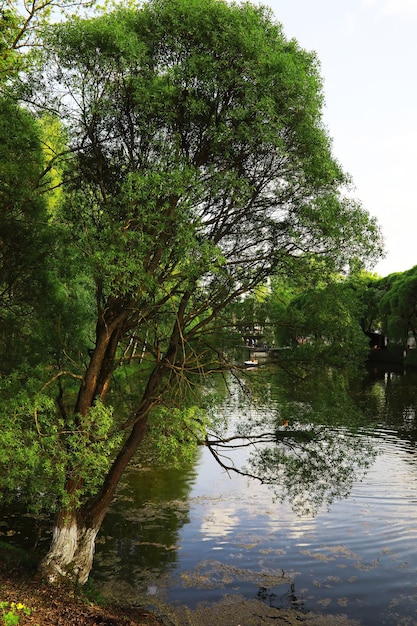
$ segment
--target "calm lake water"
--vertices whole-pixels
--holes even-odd
[[[275,490],[240,475],[226,473],[217,463],[207,449],[201,450],[195,464],[179,470],[165,467],[134,467],[126,477],[99,537],[92,576],[103,593],[120,601],[181,604],[192,608],[202,601],[216,603],[226,594],[239,594],[245,598],[261,600],[269,606],[330,615],[342,615],[361,624],[417,624],[417,373],[370,370],[351,387],[363,414],[359,417],[340,395],[319,395],[313,415],[305,411],[315,382],[283,392],[276,374],[260,370],[249,373],[255,383],[267,380],[259,393],[262,407],[244,409],[235,396],[221,406],[232,427],[239,420],[279,417],[282,445],[296,460],[278,471]],[[306,431],[316,433],[312,443],[304,436],[301,415],[311,416]],[[239,464],[246,461],[246,450],[227,455]],[[306,476],[296,462],[297,458],[310,463]],[[332,392],[332,380],[326,382]]]

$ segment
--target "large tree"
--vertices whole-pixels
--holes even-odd
[[[37,396],[31,417],[21,403],[15,409],[13,427],[16,439],[20,430],[27,451],[25,456],[13,447],[17,478],[27,477],[27,494],[39,493],[41,480],[49,480],[56,516],[51,547],[41,565],[42,574],[52,582],[65,575],[86,582],[92,563],[95,538],[124,469],[137,451],[151,424],[166,432],[171,428],[182,441],[204,441],[199,410],[175,406],[200,375],[227,366],[220,347],[211,341],[227,305],[266,280],[269,275],[315,266],[324,271],[347,271],[349,264],[371,260],[380,248],[378,227],[360,205],[342,194],[348,179],[332,155],[330,141],[321,119],[322,87],[317,58],[286,38],[268,9],[248,4],[232,4],[219,0],[154,0],[135,8],[122,9],[93,19],[73,20],[54,28],[45,42],[47,57],[43,73],[47,83],[44,101],[65,123],[73,158],[65,173],[65,202],[53,218],[62,226],[67,263],[72,269],[62,278],[69,297],[84,302],[82,324],[92,341],[81,354],[64,327],[51,376]],[[135,381],[125,402],[125,413],[112,410],[113,383],[126,356],[133,357]],[[138,359],[128,346],[140,346]],[[6,487],[13,490],[9,475]]]
[[[53,342],[44,341],[53,331],[52,309],[62,309],[62,286],[57,282],[56,267],[59,245],[52,219],[60,195],[61,173],[65,140],[59,120],[42,111],[40,116],[21,101],[27,89],[28,77],[36,65],[41,44],[41,36],[58,4],[62,12],[69,5],[74,11],[82,2],[46,0],[29,0],[23,3],[13,0],[0,0],[0,259],[0,330],[1,344],[0,367],[3,375],[27,361],[31,367],[40,357],[40,353],[49,351]]]

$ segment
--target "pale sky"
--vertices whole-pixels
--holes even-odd
[[[268,5],[282,24],[287,37],[296,39],[303,49],[316,51],[321,64],[325,100],[324,121],[333,140],[334,155],[352,177],[356,188],[355,195],[369,212],[377,218],[385,239],[387,255],[373,270],[382,276],[407,270],[417,264],[417,214],[416,210],[417,153],[417,0],[275,0],[261,0],[260,4]]]

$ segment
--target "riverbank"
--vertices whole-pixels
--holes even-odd
[[[63,590],[52,589],[34,582],[27,573],[18,568],[6,566],[0,559],[0,605],[6,601],[13,611],[20,616],[18,626],[164,626],[164,622],[148,611],[138,608],[125,608],[114,606],[103,608],[85,598],[72,596]],[[358,622],[348,619],[342,615],[323,616],[311,614],[303,614],[293,610],[279,610],[271,608],[259,601],[249,601],[239,596],[230,596],[211,608],[204,605],[194,611],[179,611],[174,622],[169,619],[169,624],[193,626],[241,626],[259,626],[272,620],[274,624],[286,626],[304,624],[308,626],[359,626]],[[24,614],[29,608],[30,614]]]
[[[63,589],[51,588],[34,580],[35,569],[31,563],[22,561],[19,554],[0,546],[0,604],[3,608],[3,615],[9,613],[10,621],[5,624],[12,623],[12,615],[19,616],[18,626],[162,626],[162,622],[153,614],[145,610],[134,607],[101,606],[84,596],[71,593]],[[0,624],[3,625],[2,614],[0,609]]]
[[[275,625],[294,625],[302,623],[308,626],[359,626],[356,621],[347,619],[344,615],[323,616],[310,613],[306,614],[293,610],[275,609],[257,600],[248,600],[238,595],[225,596],[223,600],[211,606],[203,603],[191,611],[183,607],[172,613],[168,622],[164,622],[154,614],[138,607],[122,607],[114,605],[101,606],[84,595],[77,595],[62,589],[51,588],[35,580],[35,568],[31,562],[22,560],[22,553],[7,548],[0,544],[0,607],[3,607],[3,614],[9,612],[19,617],[19,622],[3,621],[0,608],[0,625],[18,624],[18,626],[165,626],[169,625],[182,626],[259,626],[272,620]]]
[[[91,601],[86,597],[73,595],[62,589],[51,588],[33,580],[34,572],[18,563],[10,561],[8,556],[4,561],[4,550],[0,549],[0,606],[4,605],[4,613],[10,611],[19,617],[18,626],[164,626],[165,622],[161,621],[157,616],[143,609],[131,607],[108,606],[104,608]],[[311,613],[305,614],[292,610],[280,610],[269,607],[264,603],[256,600],[249,601],[237,595],[225,597],[223,601],[211,607],[204,604],[192,611],[185,609],[178,611],[174,623],[170,618],[169,623],[184,626],[229,626],[233,625],[259,626],[272,620],[274,624],[297,625],[301,623],[311,626],[359,626],[358,622],[348,619],[343,615],[320,616]],[[2,622],[0,609],[0,625],[13,622]]]

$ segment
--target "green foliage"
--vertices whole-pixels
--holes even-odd
[[[301,343],[300,347],[305,351],[311,351],[325,360],[322,362],[342,363],[345,358],[348,363],[361,362],[365,359],[368,351],[367,340],[361,328],[361,320],[363,316],[363,306],[351,281],[335,281],[324,286],[311,290],[305,291],[291,302],[290,308],[294,313],[294,329],[295,335]]]
[[[323,274],[320,281],[311,283],[311,278],[300,276],[289,278],[276,277],[271,281],[269,290],[264,291],[262,299],[249,295],[243,300],[230,306],[229,314],[235,327],[243,337],[255,337],[258,341],[290,349],[285,352],[281,352],[280,357],[288,368],[290,362],[297,364],[314,365],[315,360],[320,359],[320,363],[344,367],[347,362],[351,364],[362,364],[368,353],[368,341],[362,329],[362,324],[367,306],[365,299],[369,277],[360,279],[354,276],[345,278],[340,275]]]
[[[348,271],[346,259],[354,266],[371,261],[380,253],[379,228],[359,204],[344,197],[349,180],[331,152],[331,143],[321,117],[322,85],[317,58],[287,38],[266,7],[220,0],[152,0],[136,6],[129,4],[87,19],[73,18],[45,29],[53,2],[25,4],[31,15],[28,23],[13,2],[7,17],[4,59],[14,61],[21,45],[39,44],[39,29],[43,31],[41,67],[25,77],[32,107],[57,113],[35,116],[4,97],[0,102],[0,200],[4,211],[0,220],[1,270],[0,332],[3,372],[0,413],[0,492],[53,510],[61,505],[85,508],[104,485],[114,459],[127,464],[140,440],[138,430],[149,420],[149,446],[165,461],[190,459],[204,440],[208,422],[207,412],[184,399],[183,387],[202,384],[204,374],[225,366],[219,330],[230,322],[221,315],[244,294],[255,294],[235,309],[235,315],[271,325],[289,306],[306,271],[312,276]],[[356,341],[352,328],[353,313],[347,288],[320,285],[320,291],[311,292],[296,312],[304,328],[336,340],[336,319],[343,320],[346,347]],[[125,399],[116,370],[124,363],[129,342],[136,346],[130,354],[138,379]],[[284,278],[272,306],[264,291],[269,276]],[[128,405],[130,420],[110,407]],[[337,289],[340,304],[337,316],[330,308]]]
[[[23,387],[22,379],[16,375],[3,380],[2,389],[0,443],[2,451],[0,462],[0,492],[3,498],[12,499],[17,496],[24,502],[28,502],[35,508],[49,507],[53,508],[56,502],[57,494],[62,493],[63,484],[65,479],[65,458],[60,442],[60,433],[63,429],[63,424],[56,420],[56,411],[53,400],[44,395],[38,395],[35,402],[30,393],[31,380],[26,379]]]
[[[364,306],[364,330],[370,330],[381,329],[392,343],[398,343],[404,346],[409,332],[416,334],[417,330],[417,268],[414,267],[404,272],[391,274],[383,278],[375,277],[368,277],[365,290],[362,289],[361,296]]]
[[[77,8],[83,7],[93,3],[70,0],[28,0],[22,3],[17,0],[0,0],[0,92],[2,87],[12,85],[12,90],[18,86],[19,74],[24,71],[33,71],[38,59],[42,32],[48,28],[53,13],[57,7],[61,18],[67,11],[73,14]]]
[[[2,0],[0,7],[0,85],[6,81],[11,76],[15,76],[19,68],[19,57],[13,44],[19,31],[19,17],[15,6],[7,1]]]
[[[63,200],[63,189],[62,187],[64,175],[67,169],[67,165],[64,158],[68,154],[67,137],[61,120],[57,117],[46,111],[38,121],[41,133],[42,148],[44,157],[44,169],[41,186],[42,193],[46,193],[47,211],[49,218],[49,223],[56,216],[58,208]]]
[[[76,493],[76,498],[80,501],[84,498],[95,494],[102,483],[103,478],[107,473],[113,458],[114,450],[119,447],[123,437],[122,433],[114,431],[113,407],[105,406],[97,399],[86,416],[75,415],[69,422],[70,431],[66,435],[66,453],[67,477],[81,482]]]
[[[43,353],[42,345],[44,341],[43,324],[49,313],[47,304],[53,295],[50,279],[56,242],[52,240],[54,232],[48,224],[46,182],[43,175],[45,167],[45,157],[42,147],[42,129],[37,119],[26,110],[5,98],[0,98],[0,202],[2,209],[0,221],[0,335],[2,346],[0,360],[2,372],[9,372],[24,359],[33,360],[33,355]]]
[[[43,168],[43,163],[39,127],[35,118],[24,109],[7,99],[0,98],[0,178],[1,182],[0,195],[0,200],[7,213],[22,211],[22,204],[31,200],[31,204],[27,207],[28,215],[34,217],[42,211],[42,203],[39,195],[34,193]]]
[[[63,224],[59,206],[63,200],[62,180],[69,167],[61,160],[66,148],[66,136],[58,119],[47,113],[40,119],[8,99],[3,97],[0,101],[0,202],[2,206],[2,215],[0,219],[0,334],[1,342],[0,367],[5,374],[27,362],[34,366],[50,361],[63,368],[79,360],[80,353],[91,340],[91,320],[95,302],[91,279],[86,273],[80,259],[68,248],[69,232],[68,225]]]
[[[36,393],[39,379],[23,379],[16,375],[3,379],[0,418],[0,445],[2,452],[0,463],[0,493],[3,500],[17,498],[33,510],[52,510],[66,502],[65,484],[72,474],[81,482],[76,494],[77,498],[95,493],[111,463],[115,447],[120,445],[122,435],[114,432],[113,413],[111,407],[104,407],[98,400],[85,418],[70,415],[66,421],[60,416],[55,400],[44,392]]]
[[[379,303],[379,310],[386,320],[387,331],[392,338],[405,340],[407,336],[408,331],[416,332],[417,328],[417,266],[405,272],[391,275],[382,283],[385,293],[383,293]]]
[[[12,602],[2,601],[0,604],[0,608],[2,612],[2,623],[6,626],[18,626],[21,616],[30,616],[31,612],[31,609],[20,602]]]
[[[194,460],[198,446],[204,442],[208,423],[207,412],[195,405],[187,408],[167,407],[159,407],[153,414],[149,426],[150,431],[146,443],[151,454],[162,464],[170,464],[177,466],[188,463]]]
[[[167,274],[197,278],[218,274],[205,285],[231,288],[237,283],[259,282],[282,255],[293,249],[307,248],[340,266],[348,257],[378,252],[378,234],[374,222],[354,203],[342,200],[337,189],[346,179],[330,152],[330,143],[321,123],[321,83],[316,59],[283,36],[281,26],[273,23],[267,9],[214,1],[177,0],[144,4],[140,10],[124,8],[94,20],[68,22],[55,30],[50,41],[62,75],[81,105],[80,110],[62,111],[76,121],[73,131],[79,138],[78,157],[83,186],[74,191],[73,211],[65,214],[98,276],[111,291],[122,295],[155,292]],[[246,252],[241,245],[246,237]]]

